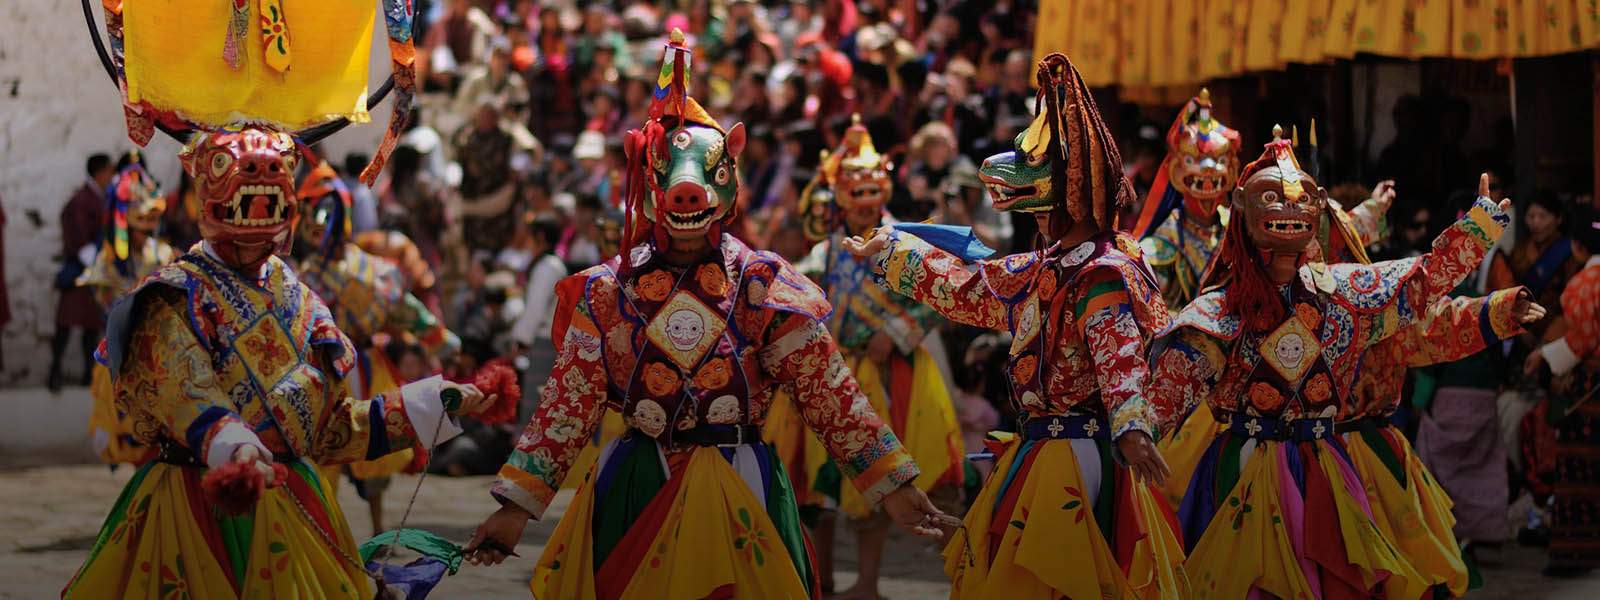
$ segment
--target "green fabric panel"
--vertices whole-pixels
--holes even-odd
[[[111,535],[122,522],[126,516],[127,509],[137,491],[153,466],[161,463],[151,462],[138,468],[134,473],[119,495],[101,528],[87,559],[80,568],[80,572],[95,560],[99,553],[108,542]],[[62,595],[68,595],[77,582],[76,575]]]
[[[248,576],[248,565],[253,531],[254,513],[245,515],[221,517],[218,522],[221,540],[233,570],[234,577],[242,589]]]
[[[1119,471],[1117,463],[1113,460],[1112,445],[1109,440],[1097,439],[1095,441],[1099,456],[1101,472],[1100,486],[1096,493],[1094,505],[1094,517],[1109,547],[1116,548],[1114,526],[1115,522],[1115,510],[1117,502],[1116,491],[1116,477],[1127,476]]]
[[[592,524],[594,551],[594,568],[599,569],[636,520],[665,484],[667,480],[656,445],[650,441],[627,444],[626,454],[618,465],[611,487],[603,497],[596,497]]]
[[[843,479],[843,475],[837,464],[831,458],[819,468],[813,486],[813,490],[822,493],[836,502],[840,500]]]
[[[387,531],[371,538],[360,546],[359,554],[363,563],[370,562],[374,554],[381,548],[388,547],[398,538],[401,546],[438,560],[447,566],[449,574],[456,574],[464,558],[461,547],[441,537],[420,529],[405,528],[403,529]]]
[[[767,503],[766,509],[806,589],[809,597],[815,592],[811,588],[814,571],[810,555],[807,550],[796,498],[785,468],[778,456],[769,446],[761,446],[756,450],[768,452],[772,472],[769,478],[771,483],[766,491]]]
[[[1428,412],[1438,387],[1438,379],[1426,369],[1413,370],[1414,386],[1411,401],[1413,407],[1420,412]]]
[[[1214,497],[1219,507],[1223,504],[1237,482],[1240,475],[1240,451],[1247,440],[1244,436],[1230,435],[1221,450],[1218,462],[1215,493]],[[1260,452],[1263,448],[1259,443],[1256,451]]]
[[[1376,428],[1369,424],[1363,424],[1357,431],[1362,437],[1364,441],[1385,466],[1402,488],[1406,488],[1408,481],[1404,467],[1400,459],[1395,453],[1392,444]]]
[[[1099,295],[1121,291],[1126,291],[1126,284],[1119,279],[1114,281],[1101,282],[1090,287],[1075,304],[1075,314],[1083,316],[1083,312],[1086,308],[1088,303]]]

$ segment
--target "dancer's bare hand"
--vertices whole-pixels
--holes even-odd
[[[233,463],[251,464],[254,468],[262,473],[267,486],[270,487],[276,484],[276,474],[268,458],[256,446],[249,444],[239,446],[235,451],[231,459]]]
[[[923,491],[911,484],[906,484],[887,495],[882,502],[883,507],[895,523],[904,530],[915,535],[932,538],[942,538],[943,532],[938,525],[950,518],[935,507]]]
[[[1541,320],[1547,313],[1546,309],[1539,303],[1532,301],[1531,295],[1524,289],[1516,299],[1512,308],[1512,315],[1520,324],[1530,324]]]
[[[895,348],[893,339],[886,333],[880,331],[875,333],[870,339],[866,349],[867,357],[876,364],[882,365],[887,363]]]
[[[1375,186],[1370,198],[1376,201],[1377,212],[1381,214],[1387,212],[1392,205],[1396,197],[1395,184],[1394,180],[1385,180],[1380,182]]]
[[[1149,482],[1155,485],[1163,485],[1170,474],[1170,469],[1160,454],[1150,437],[1142,431],[1130,430],[1117,439],[1118,448],[1137,481]]]
[[[473,564],[483,566],[491,566],[501,563],[510,555],[515,556],[514,550],[528,522],[532,517],[530,513],[515,504],[507,504],[488,517],[477,529],[473,538],[463,550],[466,559]]]
[[[1544,366],[1546,361],[1541,348],[1536,348],[1530,352],[1524,362],[1523,371],[1525,375],[1530,377],[1538,375]]]
[[[462,394],[461,404],[450,414],[455,415],[475,415],[493,406],[498,397],[498,394],[485,396],[474,384],[460,384],[452,382],[445,382],[441,388],[441,394],[447,390],[456,389]]]
[[[859,236],[852,236],[841,241],[847,251],[859,258],[871,258],[888,246],[889,240],[887,228],[880,228],[872,238],[866,240]]]
[[[1478,185],[1477,193],[1479,197],[1490,198],[1490,174],[1486,172],[1480,174],[1480,179]],[[1509,211],[1512,205],[1511,199],[1508,197],[1499,201],[1499,208],[1503,211]]]

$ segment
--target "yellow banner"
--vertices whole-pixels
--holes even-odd
[[[224,54],[234,14],[233,2],[226,0],[126,0],[122,9],[128,99],[133,104],[146,103],[159,110],[172,111],[189,120],[207,126],[220,126],[243,121],[261,122],[296,129],[344,117],[358,123],[370,120],[365,108],[369,59],[377,2],[373,0],[280,0],[243,3],[247,16],[242,43],[237,46],[239,68],[232,67]],[[263,6],[281,8],[281,13],[266,16],[259,12]]]

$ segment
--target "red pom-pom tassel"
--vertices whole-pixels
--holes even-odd
[[[263,473],[252,464],[231,462],[219,468],[210,469],[201,481],[202,492],[207,502],[229,515],[239,515],[250,511],[261,497],[264,489],[278,485],[286,480],[288,476],[287,468],[281,463],[273,463],[274,480],[270,486]]]
[[[517,373],[512,367],[510,361],[504,358],[497,358],[486,363],[474,376],[474,385],[486,396],[497,395],[495,404],[475,417],[479,421],[487,424],[508,423],[516,418],[516,409],[522,395]]]

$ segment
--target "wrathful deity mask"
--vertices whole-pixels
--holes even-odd
[[[199,225],[201,233],[222,260],[237,269],[255,269],[273,253],[288,250],[291,216],[295,214],[294,174],[300,159],[294,139],[289,133],[246,126],[242,129],[200,132],[193,135],[179,155],[184,168],[192,178],[202,207]]]
[[[1238,171],[1237,158],[1239,134],[1212,117],[1209,91],[1203,89],[1200,95],[1189,102],[1169,131],[1167,139],[1168,151],[1167,166],[1170,184],[1198,209],[1208,216],[1214,213],[1220,201],[1234,187]]]
[[[1250,240],[1257,250],[1274,253],[1303,253],[1316,234],[1316,226],[1326,209],[1327,191],[1316,183],[1312,177],[1300,168],[1288,140],[1278,140],[1268,144],[1261,158],[1246,167],[1241,186],[1234,190],[1232,200],[1235,209],[1242,212]]]
[[[152,232],[158,229],[167,204],[157,181],[142,167],[137,164],[132,164],[122,170],[111,181],[107,189],[117,204],[114,205],[117,210],[125,210],[126,229],[144,232]]]
[[[637,130],[629,132],[627,152],[648,152],[652,183],[650,191],[644,195],[643,215],[673,238],[690,239],[709,235],[714,225],[722,224],[731,214],[736,202],[737,185],[736,159],[743,149],[746,141],[744,125],[737,123],[724,134],[715,128],[686,122],[683,126],[669,129],[654,123],[655,132]]]
[[[304,249],[332,254],[350,238],[351,226],[349,218],[351,195],[331,166],[324,161],[308,174],[297,192],[297,203],[303,212],[295,227],[298,238]]]
[[[836,155],[837,161],[831,174],[831,181],[835,200],[841,209],[848,214],[853,213],[856,221],[864,222],[869,219],[875,223],[881,217],[881,213],[892,192],[892,185],[889,173],[891,166],[887,156],[880,155],[876,150],[869,133],[857,115],[851,127],[846,130],[841,151]]]

